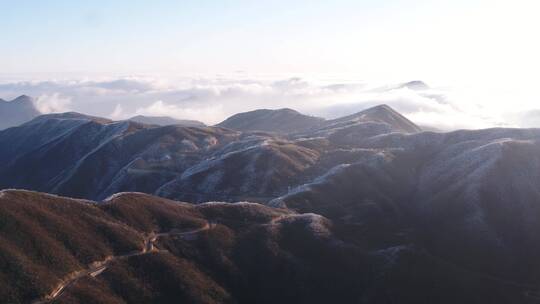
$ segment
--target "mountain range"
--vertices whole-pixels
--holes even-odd
[[[426,132],[387,105],[381,105],[347,116],[331,120],[310,117],[289,109],[254,111],[235,115],[216,126],[192,127],[111,120],[74,113],[43,115],[21,125],[0,132],[0,188],[28,189],[0,191],[0,264],[4,270],[0,277],[0,297],[11,303],[175,303],[179,301],[201,303],[536,303],[540,298],[540,265],[536,258],[540,252],[540,190],[540,129],[497,129]]]
[[[213,200],[234,201],[248,199],[256,201],[267,201],[283,194],[291,187],[301,184],[358,154],[357,146],[359,138],[395,132],[419,132],[419,128],[387,106],[379,106],[349,116],[334,120],[315,119],[318,123],[304,126],[297,132],[283,133],[281,128],[259,131],[261,124],[271,125],[271,121],[291,118],[292,110],[276,110],[264,120],[257,111],[240,114],[246,122],[242,131],[219,127],[185,127],[179,125],[163,126],[149,125],[131,121],[116,121],[74,113],[44,115],[20,126],[0,132],[0,144],[7,148],[0,150],[0,188],[22,188],[88,199],[103,199],[115,193],[125,191],[139,191],[158,195],[169,198],[198,202]],[[303,117],[300,113],[294,112],[294,117]]]
[[[427,251],[405,223],[393,222],[389,219],[367,225],[343,222],[312,213],[298,213],[285,209],[277,209],[254,203],[206,203],[195,205],[172,201],[139,193],[120,193],[101,202],[79,200],[20,190],[5,190],[0,192],[0,237],[0,262],[2,266],[0,295],[6,303],[316,303],[478,303],[486,301],[493,303],[534,303],[537,299],[537,289],[532,285],[476,271],[446,260]]]

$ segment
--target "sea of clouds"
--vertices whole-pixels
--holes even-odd
[[[449,130],[465,128],[508,127],[540,127],[540,107],[528,104],[519,106],[518,101],[513,105],[492,94],[472,93],[446,88],[408,86],[403,83],[377,84],[359,81],[344,81],[295,78],[273,79],[250,79],[246,77],[207,77],[167,79],[166,78],[137,76],[133,77],[67,80],[29,81],[5,81],[0,84],[0,98],[8,100],[22,94],[34,97],[37,108],[43,113],[74,111],[87,114],[107,117],[117,120],[126,119],[135,115],[168,116],[180,119],[194,119],[210,124],[215,124],[236,113],[262,108],[276,109],[285,107],[294,109],[306,114],[330,118],[351,114],[379,104],[387,104],[421,126],[441,130]]]

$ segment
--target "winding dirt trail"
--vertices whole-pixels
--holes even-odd
[[[277,223],[283,219],[287,218],[292,217],[295,215],[293,214],[284,214],[277,216],[271,219],[268,223],[262,225],[274,225],[279,224]]]
[[[105,271],[112,262],[122,259],[154,253],[167,251],[156,248],[155,242],[161,237],[168,236],[179,236],[187,240],[191,240],[196,238],[198,233],[212,229],[217,224],[207,221],[205,225],[199,228],[187,231],[182,231],[174,230],[162,233],[154,233],[154,232],[144,236],[144,241],[143,248],[139,251],[131,252],[123,255],[111,256],[102,261],[93,262],[88,269],[78,271],[71,273],[49,294],[41,298],[30,302],[33,304],[42,304],[49,303],[57,299],[71,286],[80,280],[86,277],[97,277]],[[264,225],[275,225],[279,221],[291,215],[285,214],[276,217]]]
[[[193,230],[185,231],[178,231],[174,230],[163,233],[152,233],[144,237],[144,244],[142,250],[121,255],[108,257],[102,261],[97,261],[91,264],[88,269],[71,273],[50,293],[42,298],[31,302],[33,304],[40,304],[49,303],[55,300],[62,295],[65,290],[81,279],[87,277],[96,277],[105,271],[112,262],[121,259],[153,253],[165,251],[159,249],[155,246],[155,242],[161,237],[166,236],[179,236],[188,240],[196,238],[197,234],[204,231],[212,229],[214,224],[208,221],[204,226]]]

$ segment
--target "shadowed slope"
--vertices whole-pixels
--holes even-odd
[[[361,228],[314,214],[296,214],[290,211],[251,203],[209,203],[198,205],[179,203],[139,193],[121,193],[101,204],[24,191],[0,191],[0,265],[0,296],[8,303],[27,303],[40,296],[53,295],[41,302],[68,303],[176,303],[183,301],[191,303],[309,303],[349,302],[382,303],[392,302],[409,303],[427,302],[452,303],[476,303],[481,300],[496,303],[533,302],[537,290],[530,286],[468,270],[424,251],[420,246],[399,223],[382,231],[383,223]]]
[[[271,203],[276,206],[285,206],[301,212],[315,212],[353,225],[375,226],[381,232],[380,223],[387,223],[390,228],[403,224],[417,231],[416,235],[432,254],[468,269],[533,286],[538,283],[537,279],[540,269],[535,257],[540,253],[540,240],[536,232],[540,227],[540,155],[540,130],[491,129],[478,131],[460,131],[449,133],[424,133],[412,135],[392,134],[370,139],[364,144],[371,147],[386,147],[387,150],[345,166],[338,167],[323,178],[295,189],[289,194]]]

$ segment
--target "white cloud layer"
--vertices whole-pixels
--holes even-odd
[[[55,93],[49,94],[45,93],[40,95],[36,98],[34,103],[36,107],[40,112],[45,114],[50,113],[61,112],[65,112],[69,110],[71,105],[71,97],[63,96],[59,93]]]
[[[421,90],[395,85],[378,85],[355,81],[331,80],[308,80],[300,78],[274,79],[226,77],[169,79],[145,77],[125,77],[127,78],[57,81],[26,81],[0,83],[0,98],[8,99],[24,94],[36,97],[36,106],[44,113],[74,111],[117,119],[124,119],[135,115],[170,116],[179,119],[194,119],[210,124],[217,123],[235,113],[262,108],[292,108],[304,113],[331,118],[349,114],[383,103],[390,105],[419,125],[446,130],[462,128],[480,128],[501,126],[540,127],[540,112],[534,103],[526,102],[530,96],[516,96],[509,92],[429,88]]]

